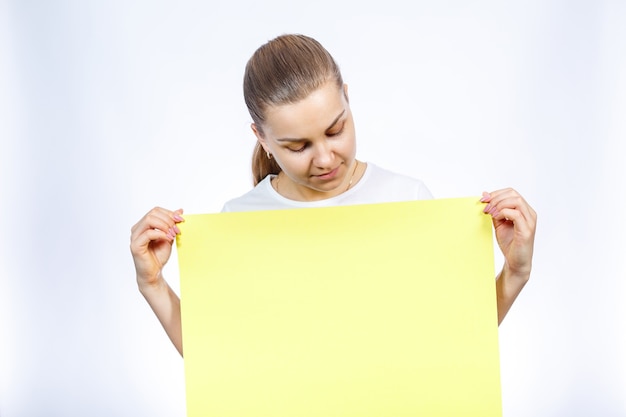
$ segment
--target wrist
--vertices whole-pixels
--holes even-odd
[[[512,268],[507,261],[505,262],[502,270],[499,277],[505,276],[507,280],[512,280],[526,282],[529,280],[532,267],[530,266],[522,268]]]
[[[159,290],[165,287],[165,280],[160,272],[159,272],[157,276],[149,279],[143,278],[137,275],[137,283],[139,291],[145,296],[148,293],[154,292]]]

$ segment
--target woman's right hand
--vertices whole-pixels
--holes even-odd
[[[183,209],[172,211],[157,207],[151,210],[135,225],[131,229],[130,247],[136,271],[139,288],[157,285],[162,279],[161,271],[171,255],[172,246],[176,236],[180,231],[176,224],[185,221],[182,217]]]

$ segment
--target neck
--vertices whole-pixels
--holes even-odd
[[[304,185],[295,183],[282,171],[272,180],[273,188],[282,196],[289,199],[299,201],[316,201],[331,198],[342,194],[354,186],[360,179],[365,169],[365,165],[355,159],[347,171],[348,173],[340,185],[333,190],[323,191],[311,188]]]

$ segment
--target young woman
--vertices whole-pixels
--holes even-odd
[[[245,211],[392,202],[433,198],[421,181],[396,174],[376,166],[356,160],[356,144],[354,124],[349,104],[348,91],[337,65],[330,54],[314,39],[300,35],[284,35],[266,43],[253,54],[246,67],[244,79],[244,98],[253,121],[251,127],[257,139],[252,165],[255,187],[247,193],[226,203],[223,211]],[[182,356],[180,301],[164,279],[162,269],[169,258],[175,237],[180,232],[176,224],[183,221],[182,210],[172,211],[157,207],[151,210],[131,230],[131,247],[139,288],[177,349]],[[504,267],[497,277],[497,303],[500,323],[529,278],[531,267],[537,214],[514,189],[505,189],[483,194],[484,212],[492,217],[497,240],[505,259]]]

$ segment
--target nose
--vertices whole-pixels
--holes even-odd
[[[314,158],[313,162],[316,167],[324,169],[333,167],[334,158],[335,156],[334,151],[331,145],[326,141],[324,141],[316,145],[315,150]]]

